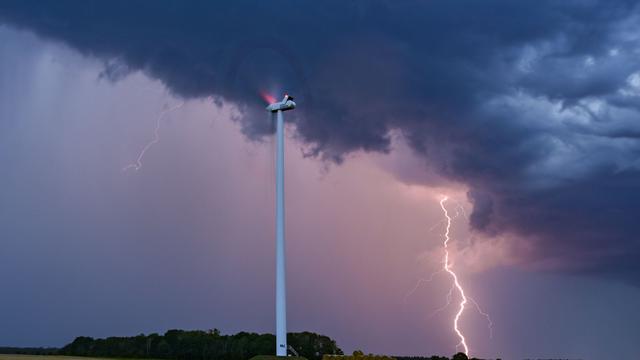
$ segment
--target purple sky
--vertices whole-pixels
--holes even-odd
[[[4,172],[0,184],[0,281],[4,290],[0,300],[0,346],[60,346],[80,335],[99,337],[154,332],[175,328],[220,329],[225,333],[241,331],[272,332],[274,328],[273,143],[269,136],[254,141],[247,137],[246,116],[245,104],[230,97],[215,102],[204,96],[188,96],[184,106],[161,119],[160,141],[147,151],[140,171],[122,171],[151,139],[157,116],[185,99],[148,72],[134,70],[114,81],[103,59],[9,25],[0,25],[0,165]],[[327,156],[305,157],[314,145],[294,121],[288,128],[286,172],[289,330],[316,331],[333,337],[344,350],[404,355],[453,354],[457,340],[451,326],[455,305],[433,315],[444,303],[451,282],[442,274],[407,297],[417,282],[439,269],[443,226],[438,200],[445,194],[472,213],[479,200],[466,194],[476,188],[462,178],[439,170],[438,156],[448,157],[447,149],[430,149],[426,160],[403,129],[391,131],[388,152],[349,150],[339,164],[326,160]],[[563,257],[573,247],[551,248],[546,241],[523,225],[516,229],[500,223],[488,231],[470,226],[467,217],[454,220],[454,265],[466,290],[493,318],[493,336],[490,340],[485,319],[470,308],[461,322],[473,355],[507,359],[555,357],[593,359],[621,357],[634,351],[638,340],[640,289],[629,277],[588,276],[592,268],[582,269],[591,256]],[[558,167],[552,156],[532,167],[532,186]],[[532,113],[549,111],[548,104],[529,104]],[[509,197],[500,206],[516,201]]]

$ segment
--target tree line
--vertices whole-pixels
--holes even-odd
[[[77,338],[62,348],[36,348],[0,347],[0,354],[59,355],[113,358],[144,358],[182,360],[247,360],[258,355],[274,355],[275,343],[275,336],[271,334],[262,334],[243,332],[231,335],[222,335],[218,329],[206,331],[169,330],[163,335],[155,333],[147,335],[142,334],[130,337],[121,337],[95,338],[82,336]],[[457,353],[450,358],[441,356],[424,357],[420,356],[390,356],[367,354],[359,350],[354,351],[352,355],[345,356],[334,340],[326,336],[308,332],[287,334],[288,344],[297,354],[310,360],[481,360],[474,357],[469,359],[464,353]]]
[[[256,355],[273,355],[275,351],[275,336],[271,334],[262,334],[243,332],[231,335],[223,335],[217,330],[201,331],[169,330],[163,335],[155,333],[148,335],[141,334],[133,337],[110,337],[102,339],[80,336],[57,352],[61,355],[124,358],[146,358],[192,360],[247,360]],[[311,360],[321,360],[322,356],[326,354],[340,355],[342,351],[330,337],[309,332],[288,333],[287,338],[288,343],[299,355]]]

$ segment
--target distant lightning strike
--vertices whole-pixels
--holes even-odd
[[[159,131],[161,126],[161,122],[164,117],[169,113],[174,111],[182,107],[185,103],[184,101],[168,109],[163,110],[157,117],[154,132],[154,137],[150,142],[146,144],[139,154],[135,162],[128,165],[123,168],[122,171],[126,171],[130,169],[137,171],[142,167],[142,161],[146,153],[152,146],[160,141]]]

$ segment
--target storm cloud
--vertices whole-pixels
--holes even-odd
[[[531,250],[521,260],[535,267],[611,276],[640,285],[640,223],[636,220],[640,211],[640,61],[640,11],[632,1],[521,1],[504,1],[272,1],[195,1],[184,4],[172,1],[0,1],[0,21],[62,43],[105,62],[104,76],[116,81],[128,73],[140,70],[166,84],[176,95],[185,98],[208,97],[239,104],[245,112],[240,121],[246,134],[254,139],[269,132],[258,94],[262,91],[276,93],[285,89],[298,96],[299,108],[294,117],[298,136],[307,144],[308,154],[339,163],[350,153],[360,150],[390,152],[392,132],[400,133],[429,168],[449,180],[467,185],[474,209],[470,219],[474,229],[487,235],[512,235],[531,243]]]

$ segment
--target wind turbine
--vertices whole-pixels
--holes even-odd
[[[285,213],[284,204],[284,119],[283,112],[294,109],[296,105],[291,96],[285,94],[283,101],[272,103],[265,108],[272,113],[276,113],[276,136],[277,140],[276,159],[276,356],[287,356],[286,304],[286,274],[284,232],[284,217]]]

